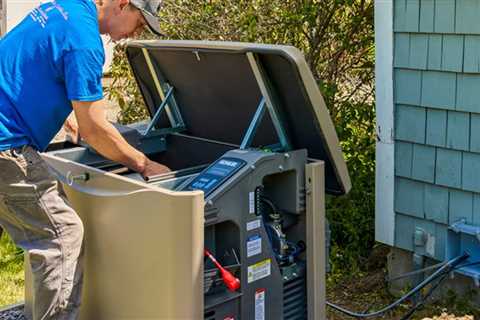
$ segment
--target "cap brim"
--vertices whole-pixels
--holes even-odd
[[[160,36],[164,36],[165,35],[160,28],[159,22],[157,17],[142,10],[141,11],[141,12],[146,21],[149,28],[153,33]]]

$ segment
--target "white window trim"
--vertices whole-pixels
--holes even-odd
[[[393,46],[393,0],[375,0],[375,27],[376,61],[375,73],[376,79],[376,110],[377,132],[376,157],[376,183],[375,236],[377,241],[393,246],[395,237],[394,185],[395,180],[394,173],[394,113],[393,90],[393,59],[394,55]]]

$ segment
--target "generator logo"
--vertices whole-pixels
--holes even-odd
[[[223,165],[234,168],[238,165],[238,162],[237,162],[223,159],[218,162],[220,163],[218,164]]]

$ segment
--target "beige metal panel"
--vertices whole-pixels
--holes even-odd
[[[302,52],[292,46],[272,45],[252,43],[212,41],[194,41],[172,40],[144,40],[142,41],[132,41],[127,45],[142,48],[178,48],[216,50],[221,50],[245,52],[252,51],[265,51],[280,52],[293,61],[296,65],[300,76],[315,113],[322,135],[323,142],[332,160],[332,166],[339,181],[342,185],[346,194],[351,188],[351,182],[337,135],[324,100],[317,84]]]
[[[326,276],[325,269],[326,263],[325,240],[325,163],[320,161],[306,165],[306,217],[307,277],[307,294],[308,320],[326,320],[326,314],[325,306],[326,297]]]
[[[24,254],[24,261],[25,279],[24,284],[25,282],[25,301],[24,314],[27,319],[31,319],[33,318],[32,314],[33,298],[33,280],[31,271],[29,258],[28,254]]]
[[[43,157],[52,165],[63,180],[86,173],[91,175],[88,181],[74,180],[72,185],[65,184],[65,190],[71,203],[83,221],[85,229],[85,248],[86,252],[85,277],[81,315],[82,320],[161,319],[201,319],[203,315],[203,254],[204,232],[204,201],[202,192],[172,192],[88,167],[49,155]],[[31,301],[31,294],[27,292],[27,301]]]

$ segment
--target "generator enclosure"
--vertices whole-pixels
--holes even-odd
[[[334,127],[315,80],[302,54],[294,47],[241,43],[190,41],[136,41],[127,46],[127,56],[151,119],[126,126],[116,125],[126,140],[153,160],[171,167],[172,172],[144,180],[139,174],[104,158],[86,143],[54,145],[43,156],[62,183],[69,200],[83,221],[85,228],[85,274],[81,320],[155,319],[262,320],[325,319],[325,194],[342,195],[349,191],[351,184]],[[204,253],[205,249],[240,282],[240,289],[230,290],[224,283],[221,272]],[[31,311],[35,303],[27,273],[26,309]]]

